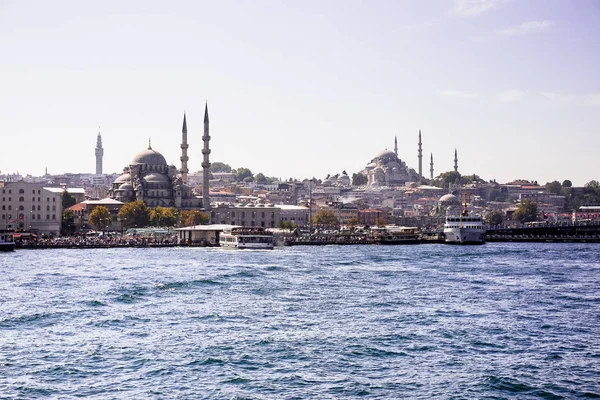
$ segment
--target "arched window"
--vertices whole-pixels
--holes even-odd
[[[35,216],[36,218],[35,214],[32,214],[32,220],[35,220]]]
[[[35,205],[32,205],[32,211],[35,211]]]
[[[24,206],[22,205],[20,205],[19,208],[20,211],[23,211],[24,210]]]
[[[19,194],[24,194],[24,189],[21,188],[19,191]]]
[[[41,206],[39,204],[37,207],[38,212],[39,211],[41,210]],[[40,219],[39,216],[38,219]]]
[[[24,197],[22,196],[20,196],[19,199],[20,202],[23,202],[24,201]]]

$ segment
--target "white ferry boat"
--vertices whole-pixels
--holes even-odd
[[[482,217],[479,215],[470,215],[467,209],[467,203],[465,199],[463,211],[457,216],[447,216],[444,226],[445,243],[454,244],[481,244],[485,243],[485,236],[486,230],[484,226]]]
[[[274,245],[273,234],[260,227],[235,227],[220,234],[219,242],[221,247],[229,247],[243,249],[273,249]]]

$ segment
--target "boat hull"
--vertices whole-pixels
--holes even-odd
[[[485,244],[485,230],[478,229],[464,228],[444,228],[445,239],[445,243],[450,244]]]
[[[1,243],[0,244],[0,252],[10,252],[15,250],[15,244],[11,242],[3,242]]]

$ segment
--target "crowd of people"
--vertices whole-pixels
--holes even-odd
[[[92,236],[80,235],[78,236],[69,236],[50,238],[26,239],[16,240],[15,243],[18,248],[96,248],[119,247],[169,247],[177,245],[177,236],[157,237],[123,236],[118,235],[114,236]]]

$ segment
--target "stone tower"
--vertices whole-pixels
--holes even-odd
[[[180,169],[181,175],[182,183],[187,184],[187,176],[189,171],[187,163],[189,159],[187,155],[188,144],[187,141],[187,130],[186,117],[186,113],[184,112],[183,124],[182,131],[182,145],[181,143],[182,154],[180,158],[181,162],[181,171]]]
[[[210,211],[209,186],[209,169],[211,165],[209,161],[209,156],[210,152],[209,143],[210,139],[209,132],[209,121],[207,101],[205,105],[204,124],[204,133],[202,138],[204,145],[202,150],[203,158],[202,166],[203,170],[203,198],[202,200],[205,211]]]
[[[433,155],[431,152],[430,165],[430,179],[433,180],[434,178],[434,168]]]
[[[457,151],[455,147],[454,165],[454,171],[458,172],[458,164]]]
[[[422,147],[421,132],[419,129],[419,133],[418,152],[418,174],[421,179],[423,177],[422,170]]]
[[[96,175],[102,175],[102,171],[103,167],[102,163],[103,161],[103,153],[102,140],[100,132],[100,127],[99,130],[97,137],[97,142],[95,150],[96,164]]]

